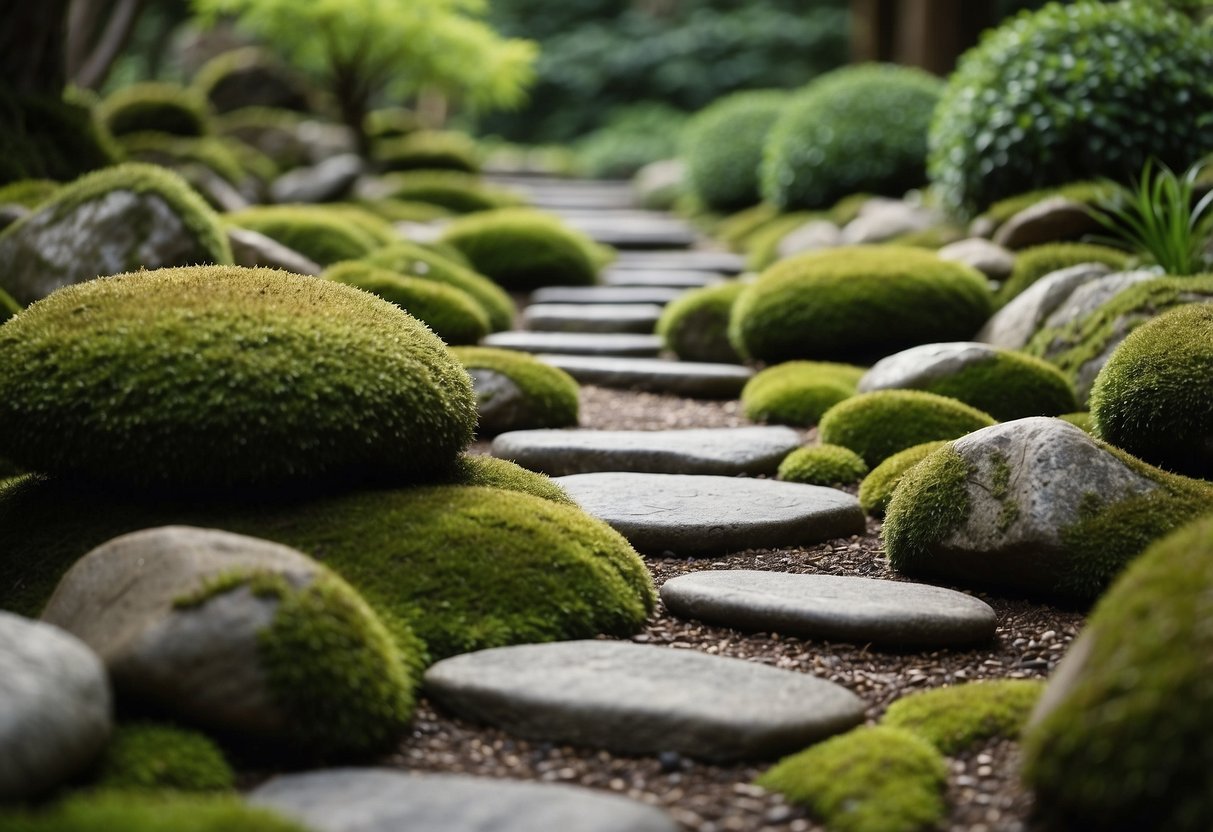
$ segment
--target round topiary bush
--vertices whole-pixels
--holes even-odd
[[[120,724],[105,749],[99,764],[94,785],[106,789],[171,790],[189,792],[228,791],[234,789],[234,774],[222,752],[211,739],[201,733],[164,724],[145,722]]]
[[[847,195],[862,191],[895,197],[926,182],[927,135],[932,113],[943,89],[943,82],[921,70],[889,65],[861,65],[835,70],[815,80],[789,101],[768,136],[761,172],[762,197],[783,209],[795,208],[822,209]]]
[[[989,415],[954,399],[926,392],[905,390],[888,390],[860,394],[844,401],[829,410],[820,420],[819,435],[822,442],[841,445],[858,453],[873,468],[896,453],[929,441],[951,440],[996,423]]]
[[[681,359],[689,361],[740,363],[741,359],[728,337],[728,327],[732,306],[746,285],[737,280],[686,291],[666,306],[656,326],[656,332],[662,339],[665,347],[673,352]]]
[[[333,282],[271,270],[234,267],[189,267],[126,274],[66,287],[0,326],[0,353],[10,370],[0,382],[0,454],[32,470],[102,482],[151,487],[217,488],[373,477],[401,480],[430,480],[447,468],[470,439],[476,412],[469,379],[437,338],[409,315],[374,296]]]
[[[98,115],[110,134],[116,137],[134,133],[152,131],[182,136],[201,137],[212,133],[211,116],[207,102],[195,91],[170,83],[148,82],[126,86],[110,94],[100,105]]]
[[[422,130],[402,136],[381,139],[375,143],[374,156],[383,171],[446,170],[474,173],[479,170],[478,152],[474,140],[465,134],[456,132]]]
[[[922,691],[903,696],[890,705],[881,721],[883,725],[907,730],[928,741],[944,754],[955,755],[979,742],[995,738],[1013,739],[1018,737],[1043,689],[1043,684],[1035,680],[1004,679],[992,681],[982,681]]]
[[[1025,12],[1003,24],[962,57],[937,108],[930,130],[929,176],[947,206],[960,213],[973,213],[996,201],[1028,190],[1106,176],[1128,181],[1151,156],[1179,170],[1213,149],[1213,30],[1159,4],[1133,2],[1085,3],[1052,4],[1036,12]]]
[[[1128,267],[1131,258],[1125,252],[1105,246],[1080,243],[1052,243],[1025,249],[1017,253],[1011,275],[1000,287],[997,294],[998,304],[1004,305],[1043,277],[1055,271],[1086,263],[1101,263],[1115,270],[1122,270]]]
[[[510,191],[488,185],[472,174],[455,170],[419,170],[414,172],[389,174],[383,177],[388,196],[400,200],[428,203],[447,209],[455,213],[470,213],[522,205],[522,199]]]
[[[508,208],[483,212],[456,220],[447,227],[441,240],[453,246],[468,258],[473,268],[509,290],[524,291],[548,285],[593,285],[599,268],[595,261],[594,244],[587,236],[569,227],[554,216],[527,209]]]
[[[684,134],[684,154],[687,180],[696,195],[708,208],[719,211],[732,211],[759,203],[760,198],[758,174],[766,139],[788,98],[786,91],[746,91],[732,94],[714,102],[691,119]]]
[[[984,276],[968,266],[939,259],[934,253],[922,249],[895,246],[845,247],[788,258],[771,267],[744,290],[733,307],[729,335],[741,354],[766,362],[812,359],[852,360],[887,355],[914,345],[945,340],[969,340],[985,322],[994,308]]]
[[[580,389],[576,381],[564,371],[546,364],[527,354],[514,351],[480,347],[452,348],[452,354],[472,376],[480,413],[479,431],[481,435],[517,430],[572,427],[578,424]]]
[[[855,484],[867,474],[868,466],[860,456],[850,449],[836,445],[824,444],[797,449],[784,458],[778,469],[778,479],[814,485],[828,486],[849,485]]]
[[[173,793],[149,794],[114,791],[102,791],[90,794],[77,794],[57,803],[35,809],[0,810],[0,827],[7,832],[128,832],[309,832],[309,828],[269,810],[252,806],[233,796],[208,796]]]
[[[381,247],[381,241],[347,217],[311,206],[278,205],[253,207],[226,215],[225,219],[232,225],[261,233],[323,266],[327,266],[339,261],[359,259]]]
[[[858,381],[865,372],[863,368],[851,365],[825,362],[792,361],[766,368],[753,376],[746,384],[741,394],[741,401],[746,417],[755,421],[801,426],[811,426],[817,424],[822,414],[838,403],[855,394]]]

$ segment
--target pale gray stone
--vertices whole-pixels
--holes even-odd
[[[726,399],[737,397],[754,372],[749,368],[731,364],[671,361],[656,359],[548,354],[540,354],[536,358],[564,370],[581,383],[614,388],[632,389],[686,396],[691,398]]]
[[[856,389],[861,393],[887,389],[923,389],[935,382],[952,376],[975,363],[993,361],[999,350],[987,344],[976,342],[946,342],[921,345],[890,355],[873,365],[861,378]]]
[[[702,271],[716,272],[726,274],[737,274],[744,270],[744,258],[740,255],[724,251],[698,249],[696,250],[665,250],[630,252],[621,252],[612,266],[617,269],[651,270]]]
[[[1155,272],[1142,270],[1109,274],[1083,283],[1075,288],[1045,321],[1042,328],[1058,327],[1086,317],[1092,314],[1125,289],[1138,284],[1158,279],[1161,275]]]
[[[1040,201],[1016,214],[999,226],[994,235],[994,242],[1008,249],[1017,250],[1046,243],[1081,239],[1083,235],[1099,231],[1103,228],[1091,215],[1083,204],[1062,196],[1055,196]]]
[[[683,189],[686,171],[685,161],[679,159],[667,159],[650,163],[641,168],[633,178],[631,184],[637,203],[646,208],[660,210],[671,208]]]
[[[833,488],[770,480],[711,476],[610,472],[564,476],[556,480],[586,512],[607,522],[643,553],[657,555],[669,552],[681,556],[719,554],[756,548],[807,545],[864,532],[866,518],[855,497]]]
[[[357,142],[352,130],[347,126],[326,121],[306,120],[295,126],[294,133],[301,144],[306,148],[311,164],[319,164],[334,156],[357,153]]]
[[[313,166],[297,168],[280,176],[271,184],[270,195],[274,203],[321,203],[339,199],[350,190],[364,169],[363,160],[355,153],[342,153],[324,159]]]
[[[981,272],[992,280],[1002,282],[1009,277],[1014,267],[1015,255],[1006,248],[979,237],[973,237],[940,247],[936,254],[941,259],[965,264]]]
[[[247,229],[229,226],[226,230],[235,265],[250,267],[264,267],[282,269],[293,273],[307,275],[318,275],[324,270],[321,266],[302,254],[261,233]]]
[[[681,289],[699,288],[724,282],[725,278],[720,272],[696,270],[653,269],[609,268],[601,274],[600,279],[605,286],[636,287],[671,287]]]
[[[602,471],[617,471],[734,476],[739,475],[773,475],[784,457],[802,444],[801,436],[789,427],[763,427],[646,431],[535,430],[516,431],[500,435],[492,443],[492,455],[512,460],[526,468],[555,476]]]
[[[833,222],[818,219],[809,221],[785,235],[778,243],[776,249],[778,258],[784,258],[800,253],[830,248],[843,245],[843,233]]]
[[[595,209],[587,212],[561,211],[561,216],[568,224],[589,236],[597,242],[619,249],[661,250],[686,248],[698,241],[698,234],[684,221],[664,213],[630,210],[626,211]]]
[[[0,802],[17,801],[40,797],[87,767],[104,747],[112,727],[110,687],[103,664],[97,656],[77,638],[53,626],[0,611]]]
[[[1009,349],[1022,349],[1051,316],[1079,286],[1110,274],[1112,270],[1103,264],[1092,263],[1078,265],[1050,273],[1034,283],[991,317],[976,337],[977,341]]]
[[[279,812],[318,832],[555,832],[677,832],[678,826],[658,809],[619,796],[564,784],[545,784],[447,774],[426,774],[376,769],[347,768],[280,775],[252,791],[247,798],[252,804]]]
[[[849,576],[798,574],[751,570],[700,571],[671,578],[661,587],[661,599],[673,615],[746,631],[763,631],[806,638],[911,647],[965,646],[989,641],[995,635],[996,615],[988,604],[967,594],[931,585]]]
[[[513,646],[464,654],[438,662],[424,674],[426,696],[456,714],[495,726],[517,736],[639,755],[670,751],[713,762],[770,758],[798,750],[862,722],[865,703],[843,687],[811,675],[694,651],[641,645],[628,642],[592,640]]]
[[[855,219],[842,228],[841,244],[854,245],[882,242],[901,235],[926,230],[944,221],[937,211],[907,202],[876,197],[864,203]]]
[[[567,304],[546,303],[529,305],[523,312],[522,318],[526,328],[535,331],[631,333],[640,334],[651,334],[661,315],[662,307],[655,304]]]
[[[30,209],[22,205],[9,203],[11,204],[0,204],[0,230],[7,228],[30,214]]]
[[[663,347],[661,336],[617,333],[572,333],[513,331],[488,334],[482,341],[482,345],[531,353],[550,353],[568,355],[614,356],[625,357],[656,357]]]
[[[652,287],[604,286],[571,287],[554,286],[537,289],[533,292],[530,299],[534,304],[655,304],[664,306],[681,295],[684,290],[680,288],[656,286]]]

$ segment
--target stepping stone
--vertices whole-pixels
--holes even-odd
[[[651,754],[666,751],[717,762],[777,757],[851,728],[863,720],[865,702],[843,687],[811,675],[691,650],[647,646],[617,641],[590,640],[504,647],[464,654],[435,663],[424,675],[426,696],[459,716],[489,724],[520,737],[599,748],[626,754]]]
[[[593,219],[583,219],[565,218],[567,222],[589,236],[596,242],[619,249],[650,250],[687,249],[699,240],[699,235],[684,224],[679,222],[644,220],[606,216]]]
[[[628,799],[580,787],[446,774],[417,774],[370,768],[343,768],[277,776],[247,795],[251,804],[277,811],[318,832],[487,832],[538,832],[543,829],[564,832],[677,832],[678,827],[663,811]]]
[[[639,552],[656,555],[669,552],[676,556],[713,555],[749,549],[816,544],[831,539],[865,532],[865,516],[854,496],[836,489],[781,481],[712,476],[614,472],[599,472],[560,477],[556,480],[586,512],[601,519],[621,533]]]
[[[531,470],[557,476],[602,471],[648,472],[676,474],[751,475],[773,475],[784,457],[803,443],[799,434],[788,427],[746,427],[740,428],[645,431],[521,430],[501,434],[492,442],[492,455],[510,459]]]
[[[684,290],[677,287],[656,286],[652,287],[610,286],[570,287],[554,286],[541,288],[532,293],[530,300],[536,304],[652,304],[665,305],[680,296]]]
[[[621,252],[612,266],[619,269],[634,269],[651,270],[662,269],[712,271],[729,274],[737,274],[744,270],[744,257],[730,252],[705,250],[659,250],[638,252]]]
[[[628,333],[651,334],[662,312],[662,307],[655,304],[559,304],[533,304],[524,310],[522,318],[526,328],[535,331]]]
[[[619,269],[612,268],[604,271],[600,276],[600,282],[606,286],[669,287],[682,289],[697,288],[724,282],[725,276],[715,271],[695,270],[655,269],[648,270],[623,268]]]
[[[484,346],[534,353],[555,353],[569,355],[583,355],[641,357],[656,357],[664,346],[660,336],[616,333],[572,333],[517,331],[508,331],[490,334],[480,342]]]
[[[739,365],[674,361],[655,359],[547,354],[539,354],[538,359],[564,370],[581,383],[606,387],[639,390],[685,396],[691,398],[724,399],[736,398],[753,374],[751,369]]]
[[[661,597],[671,614],[746,631],[774,632],[806,638],[911,647],[965,646],[989,641],[995,635],[996,615],[988,604],[967,594],[930,585],[858,577],[742,570],[702,571],[669,579],[661,588]]]

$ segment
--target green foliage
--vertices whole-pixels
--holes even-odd
[[[741,401],[746,417],[752,420],[797,426],[811,426],[817,424],[823,414],[836,404],[855,394],[857,383],[865,371],[862,367],[825,362],[793,361],[768,367],[752,377],[743,388]]]
[[[308,832],[307,828],[266,809],[251,807],[236,797],[187,795],[174,793],[156,794],[133,794],[117,790],[72,796],[65,800],[39,809],[19,810],[0,810],[0,827],[7,832],[179,832]]]
[[[1129,258],[1125,253],[1106,246],[1081,243],[1050,243],[1021,250],[1016,254],[1014,267],[1010,276],[998,290],[997,300],[1000,305],[1004,305],[1027,289],[1041,278],[1055,271],[1086,263],[1101,263],[1115,270],[1123,270],[1129,266]]]
[[[0,453],[33,470],[135,486],[203,488],[376,477],[414,480],[432,478],[449,465],[470,439],[475,411],[469,380],[438,339],[407,314],[373,296],[332,282],[270,270],[232,267],[194,267],[133,273],[66,287],[0,327],[0,352],[10,369],[0,382],[0,430],[5,446]]]
[[[933,746],[908,731],[886,726],[865,726],[829,739],[781,761],[755,781],[763,787],[781,793],[792,803],[805,805],[834,832],[916,832],[937,827],[947,813],[943,796],[947,778],[947,762]]]
[[[475,142],[466,134],[450,131],[416,131],[400,137],[384,138],[376,142],[374,154],[381,169],[387,171],[433,170],[451,170],[474,174],[479,168],[478,152]]]
[[[15,181],[0,187],[0,205],[16,204],[30,209],[34,208],[54,195],[60,186],[57,182],[45,179],[28,179]]]
[[[226,221],[231,225],[261,233],[294,250],[324,267],[339,261],[359,259],[380,248],[383,243],[347,216],[336,215],[325,206],[297,205],[269,205],[251,207],[225,216]]]
[[[194,76],[192,86],[218,113],[228,112],[248,106],[270,107],[307,112],[311,109],[308,91],[303,83],[262,48],[248,47],[219,54],[205,63]]]
[[[681,138],[688,118],[686,113],[662,104],[642,103],[619,108],[612,113],[603,126],[579,140],[576,146],[577,164],[579,170],[587,176],[603,178],[630,178],[642,167],[652,162],[675,157],[681,144]]]
[[[459,459],[450,481],[453,484],[484,487],[524,493],[553,502],[576,507],[575,503],[559,485],[546,475],[525,469],[513,462],[484,455],[464,454]]]
[[[234,774],[222,752],[207,736],[197,732],[163,724],[144,722],[120,723],[111,737],[99,764],[95,785],[104,789],[173,790],[187,792],[229,791],[234,789]]]
[[[954,399],[927,392],[907,390],[882,390],[853,396],[834,406],[822,416],[819,426],[820,441],[841,445],[855,451],[871,466],[876,466],[895,453],[929,441],[951,440],[996,423],[989,415]]]
[[[743,251],[747,247],[748,237],[780,215],[776,206],[763,202],[741,210],[723,218],[712,229],[713,236],[734,251]]]
[[[891,246],[845,247],[791,257],[774,265],[748,286],[734,305],[729,335],[741,354],[770,363],[795,359],[850,359],[883,356],[921,343],[969,339],[989,317],[993,303],[984,277],[966,265],[940,260],[934,253],[915,248]]]
[[[440,241],[453,246],[468,258],[473,268],[509,290],[523,291],[547,285],[593,285],[598,269],[594,254],[594,244],[587,236],[571,228],[554,216],[530,209],[508,208],[482,212],[453,221],[446,229]]]
[[[673,352],[681,359],[689,361],[740,363],[740,358],[727,336],[731,308],[745,286],[738,280],[686,291],[665,307],[656,327],[656,333],[662,337],[665,347]]]
[[[78,103],[62,99],[17,94],[0,85],[0,184],[22,180],[43,178],[58,181],[68,181],[87,172],[115,163],[116,152],[108,135],[98,123],[90,109]]]
[[[430,223],[434,221],[448,218],[453,213],[440,206],[420,201],[411,201],[394,198],[384,198],[382,199],[363,199],[356,203],[373,214],[392,223],[404,222],[417,223]]]
[[[922,738],[947,755],[954,755],[967,749],[979,742],[995,738],[1017,739],[1045,685],[1038,681],[1009,679],[976,682],[912,693],[898,699],[889,706],[882,720],[883,725],[906,730]]]
[[[863,479],[858,492],[858,498],[864,511],[873,516],[883,516],[894,492],[905,474],[912,468],[936,450],[947,444],[947,440],[936,440],[915,445],[889,456],[878,465]]]
[[[1024,191],[1104,176],[1126,182],[1152,156],[1173,167],[1184,167],[1213,148],[1208,129],[1213,125],[1213,28],[1193,25],[1187,18],[1155,4],[1136,2],[1102,3],[1083,2],[1067,5],[1053,3],[1034,13],[1026,12],[999,27],[963,56],[950,79],[931,126],[929,171],[946,207],[968,215],[998,200]]]
[[[971,471],[968,464],[949,444],[936,449],[904,472],[887,505],[882,533],[882,539],[891,564],[900,571],[912,573],[919,564],[930,561],[930,549],[964,524],[969,512],[969,501],[965,484]]]
[[[684,152],[690,185],[705,204],[713,209],[727,211],[754,205],[760,201],[758,175],[766,138],[789,97],[782,91],[745,91],[727,96],[715,102],[694,116],[687,129]]]
[[[526,401],[527,423],[511,429],[562,428],[576,426],[578,422],[580,389],[576,381],[564,371],[546,364],[527,354],[513,351],[481,347],[452,348],[451,353],[468,371],[488,370],[508,377],[522,393]]]
[[[174,84],[153,82],[132,85],[118,90],[106,97],[99,108],[98,115],[110,134],[116,137],[151,131],[189,137],[201,137],[212,133],[211,116],[207,102],[194,91]]]
[[[868,466],[860,456],[848,448],[836,445],[824,444],[800,448],[790,453],[781,463],[778,470],[778,478],[786,481],[825,486],[852,485],[860,481],[868,472]]]
[[[390,174],[383,177],[383,181],[389,189],[388,194],[394,199],[430,203],[457,213],[469,213],[521,205],[521,199],[510,191],[485,184],[477,176],[457,171],[430,171],[426,170],[402,174]]]

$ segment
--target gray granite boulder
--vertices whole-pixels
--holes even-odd
[[[576,409],[566,417],[563,410],[554,408],[551,402],[526,391],[506,373],[493,369],[472,366],[467,368],[472,380],[477,403],[478,417],[477,432],[482,436],[490,436],[511,431],[528,431],[533,428],[556,425],[564,427],[576,424]],[[539,370],[550,373],[556,371],[540,365]],[[570,394],[575,398],[575,392]]]
[[[998,350],[987,344],[976,342],[948,342],[922,345],[898,352],[879,361],[862,376],[856,390],[861,393],[887,389],[922,389],[928,387],[932,382],[947,378],[976,363],[992,361],[998,354]]]
[[[1040,201],[1014,215],[999,226],[994,235],[994,242],[1008,249],[1017,250],[1047,243],[1081,239],[1085,234],[1103,231],[1103,226],[1098,223],[1083,204],[1062,196],[1054,196]]]
[[[311,275],[319,275],[324,268],[311,259],[267,236],[252,230],[235,227],[228,227],[226,232],[232,252],[235,265],[247,267],[263,267],[280,269],[298,274]]]
[[[571,333],[516,331],[504,331],[488,335],[481,342],[482,346],[533,353],[550,353],[554,354],[650,358],[658,355],[662,348],[661,336],[623,333]]]
[[[989,279],[1001,282],[1009,277],[1014,267],[1015,255],[1005,248],[986,239],[978,237],[972,237],[942,246],[937,252],[940,259],[963,263],[985,274]]]
[[[1078,265],[1050,273],[1034,283],[991,317],[976,337],[977,341],[1009,349],[1022,349],[1034,335],[1078,287],[1110,274],[1112,269],[1102,264],[1093,263]]]
[[[568,304],[544,303],[530,305],[524,311],[522,317],[525,327],[533,331],[592,332],[652,334],[663,308],[655,304]]]
[[[753,370],[738,365],[697,362],[685,362],[656,359],[546,354],[539,354],[539,359],[568,373],[580,383],[615,388],[631,389],[706,399],[730,399],[739,396],[746,383],[753,375]]]

